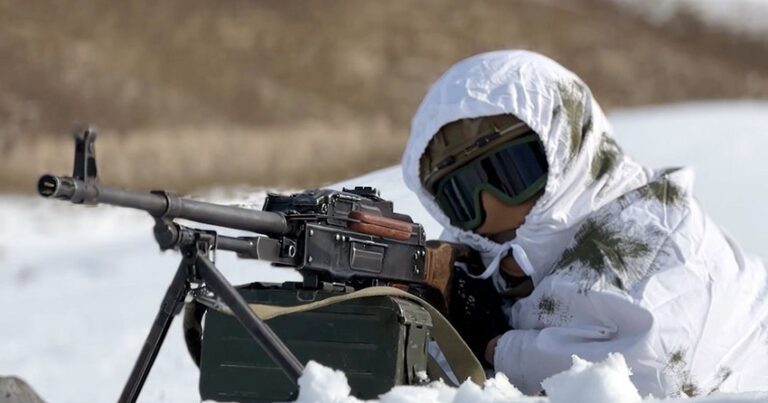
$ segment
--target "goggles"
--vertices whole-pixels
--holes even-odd
[[[483,223],[485,216],[481,201],[481,192],[486,191],[508,205],[517,205],[529,199],[545,186],[547,176],[548,166],[542,144],[536,134],[533,133],[502,144],[473,159],[466,164],[454,170],[439,180],[433,190],[436,202],[454,225],[465,230],[473,230]]]

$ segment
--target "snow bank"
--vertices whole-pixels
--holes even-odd
[[[595,364],[573,355],[573,366],[568,370],[544,380],[542,384],[552,403],[631,403],[640,402],[641,398],[637,390],[630,380],[631,372],[621,354],[610,354],[605,361]]]

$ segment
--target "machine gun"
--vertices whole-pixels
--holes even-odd
[[[243,258],[266,260],[275,264],[294,267],[303,275],[305,287],[320,288],[335,284],[357,288],[373,285],[397,285],[401,288],[418,288],[426,285],[425,261],[426,253],[424,229],[407,216],[395,213],[391,202],[381,199],[374,188],[362,187],[340,191],[324,189],[289,195],[269,194],[262,210],[220,205],[180,197],[169,191],[134,192],[102,185],[98,179],[94,143],[97,134],[90,128],[75,131],[75,158],[72,176],[42,175],[38,182],[38,191],[43,197],[67,200],[77,204],[108,204],[144,210],[155,219],[153,233],[161,250],[174,249],[181,251],[182,260],[162,302],[161,306],[134,367],[120,397],[120,402],[134,402],[138,396],[174,317],[181,311],[187,295],[203,292],[210,294],[227,306],[240,323],[295,384],[303,369],[301,363],[266,324],[256,316],[242,297],[215,266],[213,257],[216,250],[233,251]],[[175,223],[176,218],[259,234],[254,236],[236,237],[222,235],[212,230],[191,228]]]

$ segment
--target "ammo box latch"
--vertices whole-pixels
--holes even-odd
[[[432,324],[431,315],[420,306],[412,302],[401,299],[395,299],[398,305],[401,309],[400,319],[405,329],[405,378],[406,383],[411,385],[422,383],[427,380],[426,376],[428,354],[427,351],[428,340]]]

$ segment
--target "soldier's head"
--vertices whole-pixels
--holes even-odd
[[[538,135],[512,114],[503,114],[492,116],[458,120],[445,125],[433,136],[420,160],[420,178],[423,185],[434,197],[437,204],[450,220],[452,225],[465,230],[473,231],[498,243],[502,243],[514,238],[516,229],[524,222],[525,218],[543,191],[547,178],[548,166],[544,150]]]

